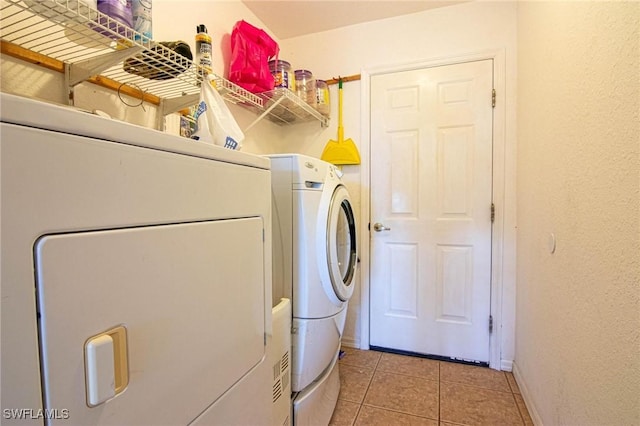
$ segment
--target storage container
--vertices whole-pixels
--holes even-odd
[[[60,4],[47,4],[43,5],[43,0],[24,0],[25,3],[31,11],[36,12],[40,15],[54,22],[65,23],[78,18],[78,13],[82,16],[89,16],[90,14],[86,7],[97,10],[97,0],[68,0],[65,2],[57,2]]]
[[[141,36],[137,34],[134,35],[136,41],[149,41],[153,38],[152,31],[152,0],[133,0],[132,5],[133,28],[137,32],[141,34]]]
[[[275,81],[275,88],[285,88],[290,90],[295,91],[295,79],[292,73],[292,68],[290,63],[286,61],[282,60],[270,60],[269,63],[269,68],[271,73],[274,77]]]
[[[109,18],[101,17],[98,21],[99,24],[123,36],[126,36],[126,30],[133,27],[133,22],[132,5],[131,0],[97,0],[97,6],[98,10]],[[109,37],[114,37],[110,32],[98,30],[100,33]]]
[[[316,108],[323,116],[328,117],[330,116],[330,93],[326,81],[322,80],[316,80]]]
[[[301,69],[295,71],[296,93],[299,97],[307,103],[315,108],[317,102],[316,97],[316,82],[311,71]]]

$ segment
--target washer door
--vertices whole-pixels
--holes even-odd
[[[355,219],[351,205],[348,192],[344,186],[340,185],[334,191],[329,208],[327,224],[326,255],[330,281],[336,296],[342,301],[347,301],[353,293],[353,284],[357,260]]]

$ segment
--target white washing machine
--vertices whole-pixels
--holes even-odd
[[[327,424],[335,407],[340,387],[337,362],[349,299],[352,295],[357,262],[356,229],[354,216],[348,192],[341,179],[341,171],[331,164],[315,158],[297,154],[271,155],[272,178],[274,254],[274,298],[287,297],[292,300],[292,390],[294,394],[294,425]]]

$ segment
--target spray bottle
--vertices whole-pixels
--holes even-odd
[[[137,32],[134,36],[135,41],[142,42],[149,42],[152,38],[152,0],[132,0],[133,29]]]
[[[202,76],[206,75],[212,72],[212,37],[207,33],[207,29],[205,25],[201,24],[197,26],[197,33],[195,38],[196,46],[196,65],[198,68],[198,74]]]

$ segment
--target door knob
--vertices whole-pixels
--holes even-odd
[[[386,227],[380,223],[375,223],[374,225],[374,229],[376,232],[387,231],[388,231],[392,228]]]

